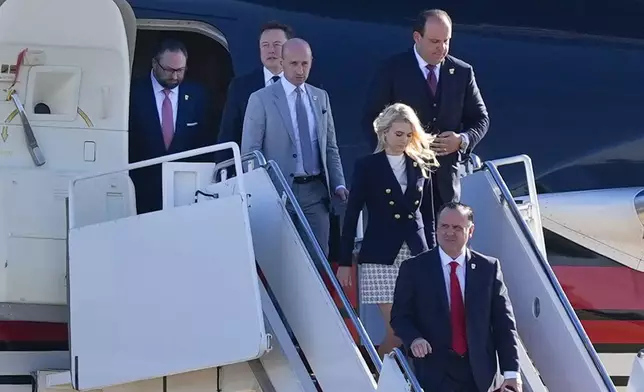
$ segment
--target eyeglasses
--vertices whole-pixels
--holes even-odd
[[[175,68],[168,67],[163,65],[157,60],[155,60],[156,64],[166,73],[170,75],[176,72],[179,75],[184,74],[188,66],[184,67],[175,69]]]

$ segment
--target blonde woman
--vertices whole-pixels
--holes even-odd
[[[367,304],[378,304],[386,324],[386,336],[379,348],[379,355],[383,356],[401,343],[389,325],[394,289],[400,266],[405,260],[435,246],[435,228],[430,171],[439,166],[436,157],[430,146],[433,137],[425,133],[416,114],[410,106],[398,103],[386,107],[373,123],[378,140],[378,145],[374,153],[356,161],[352,185],[344,220],[337,277],[344,288],[352,285],[350,274],[355,233],[360,212],[366,206],[368,210],[368,221],[357,262],[362,265],[360,276],[360,302]]]

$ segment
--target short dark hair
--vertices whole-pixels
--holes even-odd
[[[282,30],[285,34],[287,39],[291,39],[294,37],[294,33],[293,29],[289,26],[285,24],[281,23],[277,21],[270,21],[261,26],[259,36],[268,30]]]
[[[459,202],[448,202],[443,205],[439,210],[436,216],[438,220],[438,218],[442,212],[446,209],[456,210],[461,209],[465,214],[467,218],[470,223],[474,223],[474,215],[472,207],[463,203]]]
[[[187,59],[188,55],[186,46],[180,41],[175,39],[165,39],[159,43],[155,52],[154,57],[157,61],[163,53],[168,52],[182,52]]]
[[[414,32],[418,32],[423,37],[425,30],[425,25],[428,19],[432,17],[442,19],[448,22],[451,27],[452,21],[450,16],[446,11],[439,9],[431,9],[429,10],[425,10],[420,12],[414,20],[413,29]]]

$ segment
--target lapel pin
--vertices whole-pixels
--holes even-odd
[[[313,97],[313,101],[317,101],[317,96],[314,95]]]
[[[476,269],[476,264],[472,263],[471,265],[471,269],[473,270]]]
[[[189,99],[189,95],[186,94],[184,97],[185,100],[187,101]]]
[[[417,162],[413,162],[413,166],[416,167],[418,166],[418,163]]]
[[[449,70],[449,74],[452,75],[454,74],[455,70],[454,68],[450,68]]]

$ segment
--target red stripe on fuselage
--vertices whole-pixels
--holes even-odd
[[[20,321],[0,321],[0,341],[9,342],[66,342],[68,339],[68,331],[67,324],[63,323],[38,322]]]
[[[606,343],[615,344],[644,344],[644,321],[640,321],[586,320],[581,320],[583,327],[593,344],[602,344]]]
[[[554,271],[569,300],[575,309],[589,309],[644,310],[644,272],[639,272],[626,267],[602,267],[580,266],[552,266]]]

